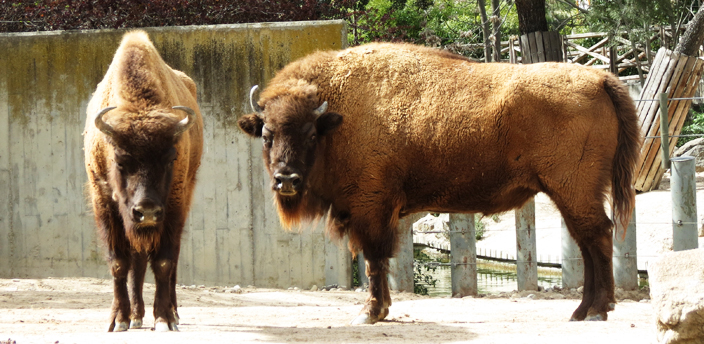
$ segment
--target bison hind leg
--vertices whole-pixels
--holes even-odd
[[[605,321],[608,317],[607,313],[615,308],[614,283],[612,261],[613,250],[611,229],[612,223],[601,206],[588,211],[584,209],[579,213],[561,210],[569,231],[579,247],[584,261],[584,289],[582,301],[571,317],[572,321],[590,320]]]

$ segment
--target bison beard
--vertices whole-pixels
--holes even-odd
[[[321,217],[320,215],[323,202],[319,199],[307,192],[303,193],[298,193],[293,196],[284,196],[277,194],[274,197],[274,203],[278,211],[279,218],[282,225],[285,229],[291,229],[300,226],[300,223],[314,221]]]
[[[275,196],[282,223],[287,226],[327,213],[326,233],[349,236],[352,253],[362,251],[366,260],[370,295],[360,315],[352,324],[372,323],[386,318],[391,302],[386,274],[398,240],[396,225],[400,217],[422,211],[493,214],[518,208],[540,191],[552,198],[584,256],[585,286],[582,302],[572,315],[572,320],[606,320],[615,303],[612,267],[612,223],[604,209],[608,189],[621,222],[627,222],[634,207],[635,193],[632,187],[642,139],[635,107],[624,85],[612,74],[586,67],[555,63],[513,65],[497,63],[479,64],[445,51],[405,44],[376,43],[338,51],[317,52],[282,68],[263,91],[257,102],[249,92],[254,113],[240,117],[237,124],[249,136],[265,138],[264,161],[271,178],[285,169],[308,171],[303,199]],[[317,150],[311,152],[310,123],[315,123]]]
[[[160,246],[160,242],[163,224],[158,226],[143,226],[133,224],[125,223],[126,233],[127,238],[131,245],[137,252],[146,253],[152,250],[157,251]]]

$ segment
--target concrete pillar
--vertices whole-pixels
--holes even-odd
[[[478,294],[476,258],[476,246],[474,214],[457,214],[449,213],[449,225],[451,249],[451,263],[452,297],[460,297]]]
[[[537,265],[537,261],[535,217],[535,200],[532,199],[521,208],[515,211],[517,255],[517,286],[519,291],[526,290],[538,290]]]
[[[636,233],[636,210],[634,209],[625,234],[625,238],[620,236],[622,224],[618,220],[618,215],[616,212],[613,217],[615,225],[613,244],[613,270],[615,286],[627,290],[638,290],[638,284],[637,256]]]
[[[361,252],[357,254],[357,265],[359,282],[362,287],[366,285],[367,287],[369,284],[369,280],[367,276],[366,275],[366,266],[364,256]]]
[[[568,231],[563,218],[561,222],[562,259],[562,284],[563,288],[576,288],[584,284],[584,264],[580,249]]]
[[[673,250],[678,251],[692,249],[696,249],[698,245],[696,198],[695,158],[690,156],[672,158],[671,179],[671,183],[673,230]]]
[[[397,253],[395,257],[389,260],[389,272],[388,276],[389,284],[391,289],[403,292],[413,292],[414,288],[414,272],[413,241],[413,223],[421,218],[425,214],[421,213],[415,213],[407,216],[399,220],[397,228],[398,232],[398,242],[399,244]]]

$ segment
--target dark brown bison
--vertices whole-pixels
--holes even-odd
[[[193,81],[183,73],[171,69],[162,59],[144,31],[134,31],[125,35],[104,78],[99,84],[88,106],[84,145],[86,170],[88,175],[88,187],[99,232],[107,247],[109,264],[114,280],[114,297],[109,331],[125,331],[130,327],[141,328],[144,315],[142,288],[148,260],[155,275],[156,289],[154,304],[155,329],[160,331],[177,330],[178,319],[175,286],[181,236],[190,205],[202,151],[202,120],[196,100],[196,87]]]
[[[627,221],[635,202],[632,183],[641,141],[635,107],[625,87],[613,75],[585,67],[555,63],[527,65],[479,64],[450,53],[423,47],[399,44],[372,44],[335,52],[318,52],[288,65],[275,76],[252,107],[257,112],[240,117],[238,124],[250,136],[263,137],[263,160],[270,177],[280,218],[285,226],[327,214],[327,232],[337,236],[348,235],[350,250],[364,253],[371,292],[362,313],[352,323],[373,323],[386,317],[391,302],[387,280],[388,262],[397,246],[397,223],[400,218],[419,211],[443,212],[498,213],[520,207],[538,192],[544,192],[555,202],[585,259],[585,283],[583,300],[572,316],[573,320],[606,320],[615,303],[612,269],[612,224],[603,207],[609,189],[622,221]]]

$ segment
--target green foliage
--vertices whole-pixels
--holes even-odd
[[[483,239],[486,230],[485,228],[485,224],[481,221],[482,219],[480,216],[479,218],[475,217],[475,239],[478,241],[482,239]]]
[[[482,221],[485,216],[477,217],[475,215],[475,239],[478,241],[483,239],[486,232],[486,230],[484,222]],[[501,221],[498,214],[494,214],[489,217],[492,221],[493,221],[497,223]]]
[[[414,294],[428,295],[428,286],[436,286],[437,280],[430,273],[435,271],[438,268],[424,263],[433,262],[432,258],[422,251],[414,251]]]
[[[353,258],[352,265],[352,287],[358,287],[362,286],[361,281],[359,268],[358,259],[360,257],[356,256]]]
[[[594,32],[607,32],[613,35],[623,32],[628,32],[629,39],[644,43],[652,33],[650,27],[657,26],[678,25],[689,19],[687,5],[684,1],[660,0],[592,0],[586,19],[585,26]]]
[[[692,106],[680,134],[683,135],[687,135],[698,134],[704,136],[704,107],[692,105]],[[681,147],[686,143],[699,137],[680,137],[677,142],[677,147]]]

